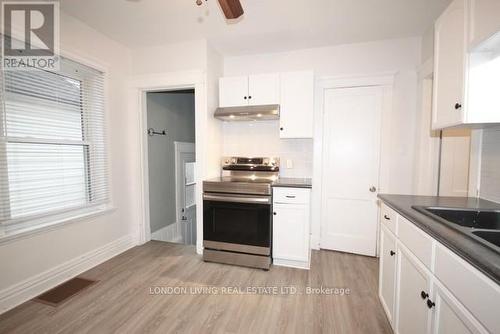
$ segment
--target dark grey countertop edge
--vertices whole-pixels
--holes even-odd
[[[399,205],[395,199],[398,196],[407,196],[409,195],[381,195],[378,196],[380,200],[425,232],[434,238],[457,255],[487,276],[500,286],[500,269],[498,266],[498,254],[488,247],[481,244],[461,232],[423,214],[419,212],[407,205]],[[487,256],[477,255],[478,251]],[[497,261],[489,261],[496,257]],[[459,248],[456,243],[462,243]],[[479,200],[487,204],[488,201]],[[420,196],[410,196],[417,198]],[[419,205],[418,202],[413,205]]]

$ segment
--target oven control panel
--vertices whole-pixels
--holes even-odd
[[[222,167],[238,166],[269,167],[279,167],[280,158],[276,157],[255,157],[251,158],[247,157],[222,157]]]

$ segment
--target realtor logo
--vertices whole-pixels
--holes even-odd
[[[3,1],[2,6],[2,63],[3,69],[16,70],[27,70],[34,69],[59,70],[59,3],[56,1],[48,1],[44,2],[36,1]]]

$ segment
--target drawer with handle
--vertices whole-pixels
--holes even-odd
[[[273,203],[280,204],[309,204],[310,200],[310,189],[302,188],[275,187],[273,190]]]
[[[385,225],[390,231],[396,235],[397,235],[397,228],[396,230],[397,224],[397,213],[392,209],[388,206],[386,204],[382,203],[381,208],[381,224]]]

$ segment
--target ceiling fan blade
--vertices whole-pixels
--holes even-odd
[[[244,11],[239,0],[218,0],[226,18],[229,19],[235,19],[241,16],[244,12]]]

